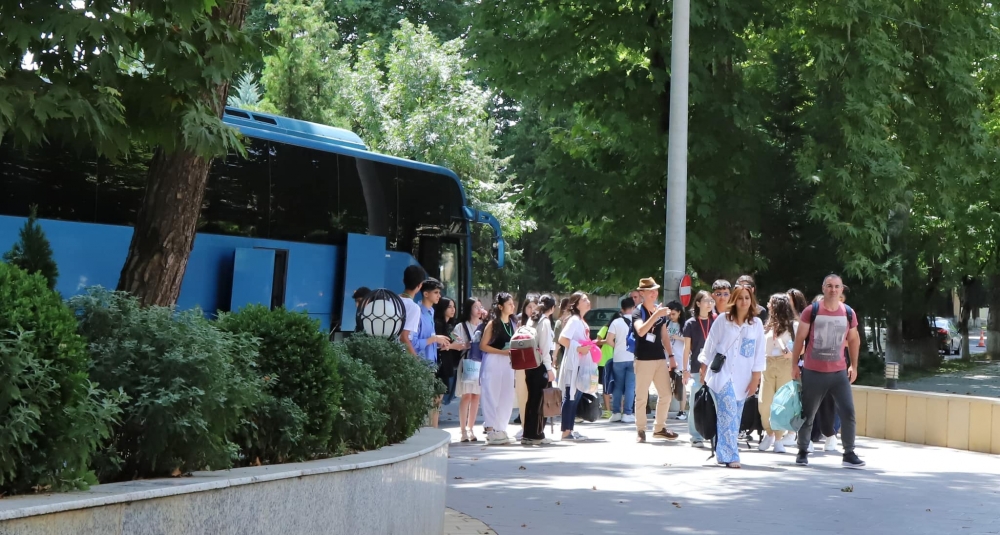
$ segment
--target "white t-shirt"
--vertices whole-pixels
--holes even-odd
[[[747,398],[746,390],[754,372],[762,372],[766,370],[765,339],[763,325],[759,318],[754,318],[753,323],[738,325],[724,316],[720,316],[713,324],[699,360],[702,363],[710,366],[716,354],[721,353],[727,357],[721,371],[717,373],[709,369],[706,379],[709,388],[716,392],[722,392],[731,380],[737,402]]]
[[[619,317],[610,324],[607,332],[614,335],[614,343],[613,362],[633,362],[635,358],[634,354],[628,351],[627,346],[627,339],[630,329],[624,318]]]
[[[798,322],[793,322],[793,327],[792,331],[783,333],[779,336],[775,337],[773,331],[769,331],[765,334],[766,352],[766,357],[784,357],[786,348],[788,353],[792,351],[794,344],[794,337],[798,327]]]
[[[687,359],[683,358],[684,354],[684,348],[685,344],[681,332],[681,325],[677,322],[668,321],[667,326],[668,333],[671,338],[670,342],[671,346],[671,349],[678,367],[676,371],[681,372],[687,369],[688,364]],[[679,339],[674,339],[675,336],[680,337]]]
[[[406,314],[406,318],[404,324],[404,330],[410,333],[412,343],[412,336],[419,330],[419,326],[421,315],[420,307],[413,298],[408,298],[402,295],[400,297],[403,303]],[[413,348],[420,352],[421,348]]]

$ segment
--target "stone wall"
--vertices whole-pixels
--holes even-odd
[[[311,534],[391,534],[440,535],[443,531],[449,434],[441,430],[424,429],[406,442],[375,451],[311,462],[196,473],[191,477],[136,481],[95,486],[87,492],[15,497],[0,501],[0,534],[21,535],[163,535],[230,534],[234,535]]]

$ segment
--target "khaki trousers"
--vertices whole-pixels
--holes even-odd
[[[792,380],[791,359],[781,356],[776,357],[768,357],[766,361],[766,369],[763,374],[760,392],[760,398],[758,406],[764,430],[768,433],[772,433],[769,420],[771,406],[777,390]],[[775,439],[780,439],[785,435],[784,431],[773,431]]]
[[[658,397],[653,430],[655,432],[664,429],[671,401],[671,382],[669,377],[667,359],[659,359],[650,361],[634,360],[636,381],[635,390],[635,414],[637,431],[645,431],[647,423],[646,410],[648,399],[648,392],[650,384],[654,384],[656,388]]]

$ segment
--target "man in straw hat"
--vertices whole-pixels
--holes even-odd
[[[632,317],[632,327],[635,339],[635,361],[636,391],[635,409],[637,432],[637,442],[646,442],[646,409],[650,383],[655,384],[658,394],[653,436],[670,440],[676,439],[678,435],[666,428],[665,424],[671,399],[671,383],[669,375],[670,370],[677,368],[677,361],[672,351],[667,327],[668,309],[657,303],[659,286],[653,278],[642,278],[636,290],[642,295],[642,305],[637,307]]]

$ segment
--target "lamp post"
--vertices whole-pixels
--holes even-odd
[[[690,0],[673,0],[669,114],[665,240],[664,273],[664,301],[680,300],[679,286],[686,269],[685,251],[686,247],[687,156],[688,118],[689,63]]]
[[[899,363],[893,362],[886,362],[885,367],[886,389],[897,389],[897,382],[899,378],[899,370],[900,366]]]
[[[364,298],[358,308],[356,319],[360,330],[374,336],[392,339],[397,339],[402,332],[405,322],[406,312],[402,301],[398,295],[386,289],[378,289],[373,291]]]

